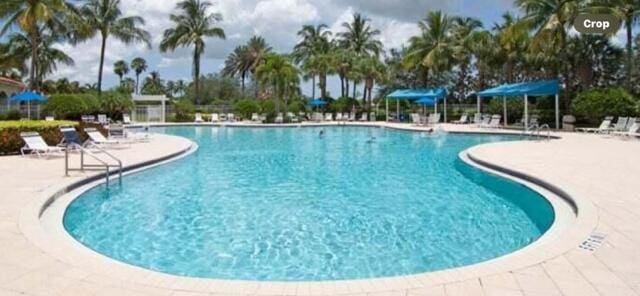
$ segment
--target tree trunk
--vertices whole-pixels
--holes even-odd
[[[100,61],[99,68],[98,83],[97,87],[98,89],[98,93],[101,93],[102,80],[103,74],[104,58],[105,54],[106,44],[107,37],[106,34],[102,33],[102,39],[101,48]]]
[[[353,98],[355,101],[356,97],[356,93],[357,83],[355,80],[353,83]]]
[[[341,97],[345,96],[344,95],[345,84],[344,81],[344,76],[340,74],[339,77],[340,77],[341,87]]]
[[[633,20],[632,16],[628,16],[625,22],[626,22],[627,44],[626,43],[627,59],[627,87],[630,92],[632,88],[632,78],[634,62],[633,57],[633,50],[632,46],[633,38],[633,34],[632,30]]]
[[[322,99],[326,98],[326,74],[321,74],[319,77],[319,86],[321,91],[321,95]]]
[[[136,72],[136,78],[135,89],[136,87],[135,92],[137,94],[139,94],[139,76],[140,74]]]
[[[349,80],[346,76],[345,78],[345,88],[343,97],[346,98],[348,98],[349,86]]]
[[[34,90],[38,91],[38,85],[36,76],[37,66],[38,68],[37,62],[37,58],[38,54],[37,49],[37,44],[38,40],[37,36],[37,32],[34,25],[33,27],[32,25],[31,40],[32,47],[31,52],[31,58],[30,85],[32,90]]]
[[[245,85],[246,73],[244,70],[241,75],[241,91],[244,98],[245,95]]]
[[[312,99],[315,99],[316,97],[316,76],[314,73],[312,76]]]
[[[200,70],[200,56],[199,45],[196,44],[196,48],[194,51],[193,63],[194,71],[195,95],[195,104],[198,105],[200,101],[200,85],[199,81],[200,77],[199,78]]]
[[[372,96],[373,80],[368,80],[366,84],[367,84],[368,93],[367,112],[367,117],[369,121],[372,121],[371,115],[372,107]]]

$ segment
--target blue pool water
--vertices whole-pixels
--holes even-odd
[[[64,217],[64,226],[71,235],[91,249],[123,262],[166,273],[197,277],[256,280],[337,280],[403,275],[450,268],[480,262],[512,252],[533,242],[549,228],[554,218],[553,209],[544,198],[523,186],[473,169],[458,159],[458,153],[468,147],[482,143],[517,139],[500,136],[486,136],[413,133],[374,128],[354,127],[324,128],[324,137],[318,138],[319,128],[269,129],[192,127],[174,127],[157,131],[189,138],[200,144],[197,152],[178,161],[125,177],[122,186],[109,189],[99,186],[83,194],[68,207]]]

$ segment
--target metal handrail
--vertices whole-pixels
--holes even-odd
[[[110,180],[111,168],[118,168],[118,173],[119,183],[122,184],[122,174],[123,168],[122,161],[104,149],[97,147],[93,147],[110,158],[110,160],[117,162],[117,165],[111,164],[84,147],[78,144],[72,144],[66,146],[65,153],[65,176],[69,176],[70,171],[100,170],[104,170],[105,174],[106,184],[108,188],[110,185]],[[69,152],[72,148],[80,151],[80,168],[71,168],[69,165]],[[85,154],[89,156],[101,164],[89,164],[85,163]]]
[[[551,138],[551,130],[549,125],[548,124],[544,124],[542,125],[537,127],[536,132],[537,137],[539,140],[542,136],[542,130],[546,129],[547,132],[546,137],[548,142]]]

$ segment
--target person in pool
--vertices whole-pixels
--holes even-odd
[[[367,144],[371,144],[375,142],[376,138],[377,137],[372,136],[371,137],[370,139],[366,141]]]
[[[320,130],[319,134],[318,135],[319,138],[323,138],[324,134],[324,130]]]

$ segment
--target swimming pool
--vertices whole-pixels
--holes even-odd
[[[66,210],[63,221],[65,229],[76,239],[91,249],[120,261],[157,271],[186,276],[224,279],[308,281],[368,278],[412,274],[466,265],[491,259],[517,250],[536,240],[549,228],[554,219],[553,208],[544,198],[526,187],[476,170],[458,159],[459,152],[476,144],[517,139],[508,136],[429,134],[360,127],[300,128],[254,128],[170,127],[159,131],[192,139],[199,144],[199,150],[184,159],[125,177],[122,187],[96,187],[79,196]]]

